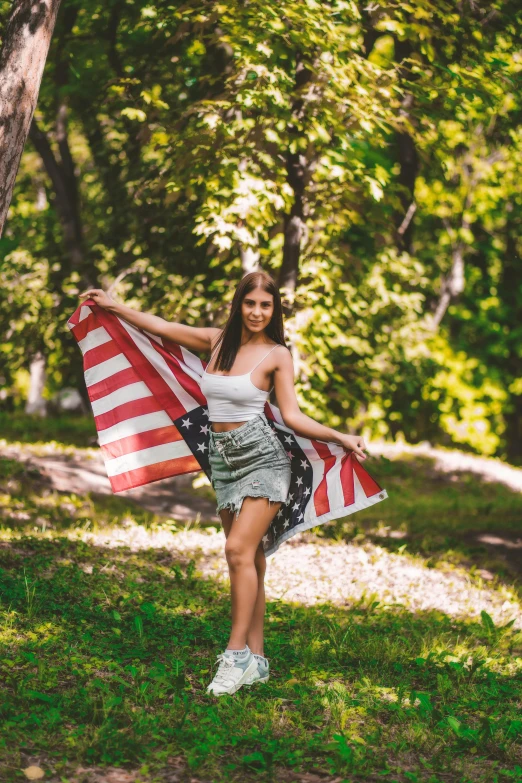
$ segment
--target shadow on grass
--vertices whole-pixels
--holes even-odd
[[[33,529],[63,531],[79,528],[89,528],[121,524],[128,518],[132,518],[135,523],[149,527],[159,518],[155,513],[146,509],[131,498],[92,492],[81,494],[56,490],[50,486],[46,477],[41,477],[39,470],[13,459],[0,458],[0,521],[3,526],[23,533]]]
[[[186,777],[170,778],[221,781],[305,781],[307,773],[357,781],[385,779],[404,782],[452,780],[513,781],[521,758],[519,704],[522,697],[521,636],[508,629],[456,621],[437,611],[420,615],[361,603],[344,609],[327,605],[311,607],[272,601],[267,612],[266,651],[272,666],[271,681],[217,700],[205,694],[216,653],[223,651],[230,630],[228,597],[224,585],[199,577],[194,562],[178,561],[170,550],[105,549],[58,536],[53,539],[27,536],[5,543],[0,550],[1,654],[0,667],[4,690],[0,713],[3,728],[0,755],[2,780],[24,780],[21,768],[36,760],[45,765],[50,779],[67,780],[77,766],[144,768],[140,780],[167,780],[171,760],[182,758]]]
[[[189,482],[180,477],[171,480],[175,485],[166,480],[141,499],[101,492],[56,489],[47,475],[42,474],[38,466],[12,458],[0,457],[0,525],[23,532],[38,530],[68,530],[80,527],[100,528],[109,525],[119,525],[130,518],[137,524],[148,527],[174,517],[183,528],[197,517],[199,525],[216,525],[214,491],[207,485],[194,489]],[[165,505],[175,507],[168,514],[162,509]],[[176,517],[176,508],[182,512]],[[208,515],[207,520],[201,518]]]
[[[443,473],[435,469],[433,460],[427,457],[406,455],[400,460],[389,460],[383,457],[372,459],[367,467],[383,487],[388,489],[389,499],[356,514],[316,528],[318,535],[333,539],[358,542],[371,541],[393,552],[405,551],[425,557],[429,566],[436,566],[442,562],[464,567],[486,580],[513,585],[522,593],[522,495],[496,482],[487,482],[470,472]],[[28,528],[64,530],[72,527],[114,525],[131,516],[139,524],[149,526],[164,518],[146,510],[133,499],[93,493],[80,495],[51,490],[45,480],[38,477],[38,473],[11,459],[0,459],[0,484],[9,481],[8,492],[0,502],[0,515],[5,525],[23,530]],[[196,505],[202,498],[209,502],[210,488],[185,489],[185,502],[190,503],[190,494]]]

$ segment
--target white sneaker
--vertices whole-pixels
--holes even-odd
[[[257,663],[257,668],[244,684],[249,686],[257,682],[266,683],[269,679],[269,664],[268,659],[262,656],[258,656],[254,655]]]
[[[212,681],[207,689],[207,693],[219,696],[225,694],[233,694],[243,685],[258,668],[257,661],[253,654],[249,651],[249,656],[243,661],[238,660],[232,654],[223,653],[217,656],[217,662],[219,662],[219,667]]]

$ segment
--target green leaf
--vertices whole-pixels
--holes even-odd
[[[490,615],[483,609],[481,612],[481,618],[482,624],[485,629],[488,633],[488,634],[492,636],[496,634],[496,628],[494,623]]]
[[[460,737],[461,735],[461,722],[452,716],[448,716],[447,718],[447,722],[450,727],[455,733],[456,735]]]
[[[131,120],[136,120],[140,122],[144,122],[147,118],[147,116],[145,112],[139,109],[132,107],[127,107],[121,110],[121,115],[127,117]]]

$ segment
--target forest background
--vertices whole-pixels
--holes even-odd
[[[297,389],[303,410],[317,420],[377,437],[451,445],[522,464],[522,304],[520,159],[522,150],[522,8],[518,2],[345,2],[340,0],[273,3],[266,0],[176,3],[117,0],[85,3],[67,0],[61,6],[0,249],[0,355],[2,408],[13,414],[24,408],[44,414],[59,390],[72,386],[85,395],[80,354],[65,325],[86,285],[103,287],[132,306],[193,325],[222,325],[235,287],[241,276],[259,265],[276,276],[285,298],[286,331],[295,359]],[[0,29],[7,22],[11,3],[0,0]]]

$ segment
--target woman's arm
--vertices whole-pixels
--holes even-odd
[[[80,299],[91,298],[102,308],[117,315],[138,328],[158,336],[175,342],[189,349],[202,352],[209,351],[216,337],[221,333],[221,329],[213,327],[195,327],[174,322],[169,322],[162,318],[148,313],[142,313],[128,306],[115,301],[105,292],[101,289],[90,289],[80,294]]]
[[[294,370],[292,358],[289,350],[283,347],[276,350],[274,355],[277,365],[274,371],[274,386],[278,405],[285,425],[304,437],[337,443],[347,449],[354,451],[361,462],[367,458],[363,450],[367,447],[362,437],[340,433],[332,428],[322,425],[305,414],[300,410],[295,391],[294,380]]]

